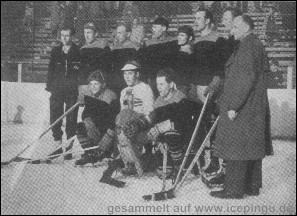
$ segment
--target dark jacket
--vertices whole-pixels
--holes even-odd
[[[47,77],[46,84],[46,90],[52,92],[60,92],[65,90],[71,93],[77,93],[78,89],[78,79],[80,68],[80,54],[78,46],[73,43],[67,55],[62,50],[62,45],[53,48],[51,52],[50,62],[49,64]]]
[[[110,73],[111,67],[111,51],[109,46],[108,45],[107,41],[101,39],[97,39],[91,44],[82,46],[81,49],[81,68],[82,66],[81,72],[79,78],[79,84],[82,85],[87,85],[88,81],[87,80],[91,72],[92,72],[99,69],[100,70],[104,73],[105,77]]]
[[[215,155],[226,160],[254,160],[263,159],[266,155],[270,155],[273,153],[270,132],[270,113],[267,92],[267,74],[269,67],[267,54],[260,40],[254,34],[250,34],[240,42],[239,48],[234,52],[225,66],[225,80],[222,94],[219,101],[220,107],[220,119],[217,128],[215,144]],[[228,110],[235,110],[238,114],[232,122],[228,117]]]

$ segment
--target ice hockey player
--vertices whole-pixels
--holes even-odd
[[[123,78],[123,74],[122,76],[121,70],[125,65],[128,60],[135,59],[135,57],[139,48],[138,44],[135,43],[130,40],[131,30],[132,32],[131,26],[128,24],[123,23],[119,23],[116,30],[116,36],[114,41],[112,45],[111,44],[112,56],[112,71],[110,75],[111,79],[111,86],[110,88],[118,94],[122,93],[121,92],[126,86],[125,80]]]
[[[121,107],[121,111],[117,116],[116,120],[118,143],[119,156],[109,164],[109,167],[104,172],[100,182],[109,184],[113,185],[117,187],[123,187],[125,183],[111,178],[114,171],[119,168],[122,168],[122,174],[131,174],[131,170],[135,167],[137,169],[137,173],[140,177],[142,175],[143,171],[142,167],[140,163],[140,156],[142,152],[142,146],[137,146],[132,143],[133,141],[131,136],[127,136],[123,132],[123,128],[126,123],[130,121],[134,122],[138,120],[139,125],[143,124],[143,126],[139,126],[137,130],[141,130],[145,128],[149,121],[148,116],[153,110],[154,98],[153,93],[150,86],[140,81],[140,72],[141,68],[140,64],[136,61],[132,60],[133,61],[127,61],[124,67],[122,68],[124,79],[128,87],[122,90],[120,100]]]
[[[88,22],[84,27],[84,34],[86,43],[82,46],[80,50],[81,58],[81,68],[79,76],[79,94],[78,99],[83,105],[83,95],[92,95],[88,86],[88,78],[91,73],[96,70],[100,70],[104,74],[105,78],[111,69],[111,51],[107,41],[104,39],[98,39],[98,30],[94,22]]]
[[[116,116],[120,110],[118,98],[114,92],[106,88],[106,83],[105,78],[103,74],[100,70],[96,70],[89,75],[88,81],[90,90],[92,93],[92,97],[85,95],[84,98],[85,104],[85,108],[82,114],[83,123],[79,123],[77,129],[77,136],[82,148],[88,148],[99,145],[99,148],[97,149],[85,151],[82,155],[80,159],[75,162],[76,165],[84,165],[88,163],[92,163],[93,164],[105,158],[109,158],[113,151],[113,146],[115,139],[115,124],[114,124]]]
[[[156,76],[159,71],[164,68],[172,66],[172,53],[178,49],[177,38],[169,36],[168,32],[169,24],[168,20],[163,17],[157,17],[152,24],[152,34],[153,32],[152,38],[145,42],[143,47],[139,49],[138,53],[138,57],[143,67],[143,76],[146,81],[151,85],[155,95],[157,98],[158,92],[156,86]]]

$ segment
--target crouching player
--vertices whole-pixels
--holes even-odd
[[[113,145],[115,136],[115,132],[114,130],[115,126],[114,122],[117,114],[118,114],[120,109],[116,94],[112,91],[106,88],[106,82],[102,72],[98,70],[91,73],[88,79],[89,87],[92,93],[92,96],[84,96],[85,106],[84,110],[82,114],[82,122],[78,123],[77,128],[77,137],[83,149],[90,148],[90,147],[99,146],[98,149],[88,150],[82,154],[80,159],[75,162],[76,165],[84,165],[88,163],[92,163],[93,164],[100,161],[104,158],[109,158],[113,151]]]

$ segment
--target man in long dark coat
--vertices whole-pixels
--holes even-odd
[[[226,178],[224,184],[224,189],[220,191],[211,192],[211,196],[222,198],[238,199],[243,198],[244,194],[255,196],[259,195],[260,188],[262,187],[262,160],[265,156],[273,153],[270,134],[270,116],[267,92],[267,72],[269,69],[267,54],[261,42],[252,32],[254,25],[252,20],[247,14],[234,19],[232,30],[235,40],[240,40],[240,44],[234,52],[225,66],[225,80],[222,94],[220,100],[220,119],[218,125],[214,150],[216,156],[226,160]]]

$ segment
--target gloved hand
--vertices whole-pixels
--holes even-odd
[[[214,89],[210,86],[208,86],[205,90],[203,94],[206,98],[207,94],[210,94],[210,97],[211,99],[214,94]]]
[[[160,123],[156,124],[156,126],[155,126],[157,129],[161,134],[171,130],[174,130],[174,126],[173,122],[169,121],[171,120],[168,120],[164,121]]]
[[[147,135],[149,139],[149,140],[154,141],[156,141],[160,133],[157,129],[156,127],[152,127],[149,131]]]
[[[207,88],[206,88],[204,92],[204,96],[206,97],[208,93],[210,94],[210,98],[219,90],[220,86],[221,80],[219,76],[214,76],[211,82]]]
[[[168,151],[168,145],[165,143],[162,142],[158,143],[158,148],[160,151],[160,152],[164,154],[165,151]]]

